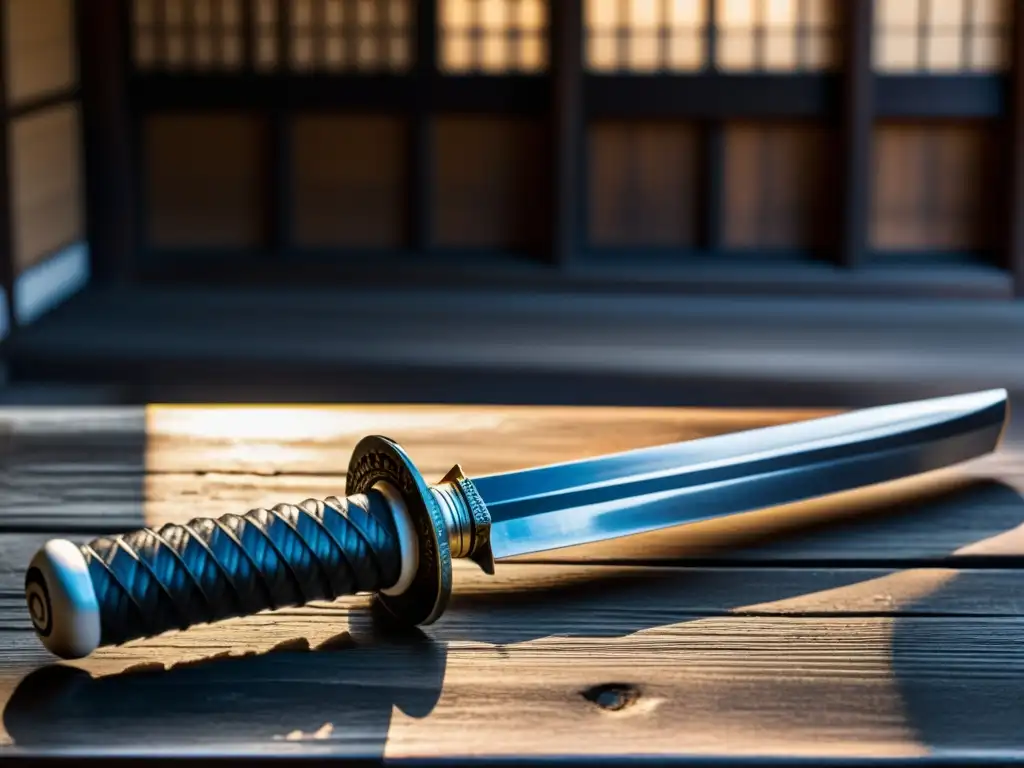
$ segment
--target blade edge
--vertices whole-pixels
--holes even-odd
[[[938,402],[969,404],[976,410],[941,410],[929,419],[894,420],[886,433],[869,441],[854,439],[826,449],[809,448],[807,442],[794,440],[787,451],[768,458],[751,458],[751,451],[738,451],[724,467],[681,466],[676,472],[654,477],[642,473],[616,478],[614,482],[590,484],[579,482],[569,487],[512,500],[484,500],[498,510],[492,530],[492,546],[497,559],[578,545],[800,501],[942,469],[996,450],[1005,430],[1009,405],[1006,390],[990,390],[983,393],[904,404],[911,406]],[[766,430],[753,430],[665,446],[695,445],[728,437],[737,444]],[[608,458],[600,457],[582,462],[569,462],[537,469],[568,471]],[[609,455],[613,458],[630,457],[651,449]],[[506,473],[505,478],[518,474],[527,480],[531,470],[521,473]],[[778,431],[794,424],[765,428]],[[894,415],[901,406],[886,406]]]

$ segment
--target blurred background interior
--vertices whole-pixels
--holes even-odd
[[[847,406],[1024,381],[1024,7],[1011,0],[73,0],[2,0],[0,279],[3,290],[3,402],[286,401],[424,401]]]

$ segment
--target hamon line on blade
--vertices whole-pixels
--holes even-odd
[[[229,515],[96,538],[86,544],[54,539],[41,548],[26,569],[26,601],[37,635],[51,652],[66,659],[86,656],[96,648],[230,618],[358,593],[374,593],[382,616],[407,625],[430,624],[442,615],[451,592],[451,559],[468,558],[492,574],[495,560],[604,540],[781,505],[949,467],[997,449],[1008,413],[1007,392],[1000,389],[853,411],[839,415],[469,479],[457,464],[437,484],[428,485],[404,450],[390,438],[369,435],[356,445],[348,466],[345,497],[334,496]]]

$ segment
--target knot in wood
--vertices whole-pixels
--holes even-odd
[[[603,710],[610,711],[620,711],[636,703],[640,696],[640,690],[635,686],[624,683],[610,683],[589,688],[582,692],[582,696],[587,700],[593,703]]]

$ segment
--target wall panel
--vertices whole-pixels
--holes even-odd
[[[1008,69],[1014,0],[876,0],[873,50],[874,66],[877,71],[888,74],[916,72],[951,73],[979,72],[984,73],[999,72]]]
[[[784,249],[807,250],[830,247],[836,219],[835,186],[836,139],[827,127],[813,124],[757,123],[732,123],[725,128],[725,197],[723,241],[726,247],[738,249]]]
[[[6,18],[4,41],[8,104],[16,105],[77,86],[77,55],[74,28],[74,0],[5,0]]]
[[[291,249],[416,249],[428,257],[454,248],[549,252],[556,196],[573,251],[583,244],[625,253],[672,254],[707,248],[724,260],[742,250],[754,256],[815,255],[854,267],[867,247],[868,225],[856,225],[860,238],[843,237],[841,221],[867,220],[869,169],[874,168],[872,250],[887,251],[987,250],[995,230],[984,223],[1007,202],[990,156],[1003,139],[960,126],[881,126],[874,149],[862,157],[857,210],[844,202],[839,138],[851,123],[840,67],[848,58],[849,0],[578,0],[570,14],[552,0],[132,0],[138,11],[131,33],[152,55],[130,86],[139,97],[133,116],[145,120],[143,191],[150,244],[168,248],[271,248],[292,259]],[[859,135],[868,136],[873,108],[882,116],[967,114],[1001,87],[1013,0],[876,0],[858,35],[862,54],[873,45],[878,97],[865,96]],[[552,188],[551,113],[548,43],[553,11],[581,37],[573,78],[586,93],[572,151],[554,160],[579,164],[579,183],[572,196]],[[146,112],[171,106],[209,114],[145,119]],[[1000,99],[988,98],[987,118],[1000,112]],[[924,89],[934,99],[897,98]]]
[[[590,127],[589,219],[589,239],[594,246],[667,246],[690,247],[696,245],[699,190],[699,133],[696,125],[680,122],[601,121]]]
[[[319,71],[402,72],[407,70],[411,62],[412,14],[409,0],[292,0],[290,8],[291,67],[297,71]]]
[[[407,180],[407,130],[403,120],[388,116],[317,115],[297,117],[292,131],[295,203],[295,234],[297,245],[307,247],[402,247],[406,228]]]
[[[775,72],[817,71],[834,69],[840,60],[841,48],[840,3],[851,0],[714,0],[717,25],[717,69],[727,72],[762,71]]]
[[[674,2],[657,2],[653,0],[589,0],[585,5],[586,48],[587,68],[594,72],[697,72],[711,67],[723,72],[777,72],[822,71],[834,69],[839,62],[841,32],[838,11],[843,0],[678,0]],[[709,44],[712,40],[716,54],[712,58]]]
[[[438,0],[440,69],[452,74],[482,73],[492,74],[533,73],[545,70],[549,64],[547,47],[549,3],[555,0]]]
[[[242,21],[244,0],[132,0],[132,28],[134,63],[140,69],[179,71],[196,71],[239,70],[243,64],[244,33]]]
[[[16,273],[20,273],[59,250],[84,238],[83,182],[80,137],[80,116],[77,104],[70,103],[12,120],[9,129],[9,165],[10,171],[13,255]]]
[[[544,124],[540,121],[526,118],[467,116],[444,116],[438,118],[435,131],[436,146],[435,226],[437,245],[444,247],[472,247],[520,249],[535,247],[544,235],[550,203],[548,184],[548,146]]]
[[[994,127],[984,124],[884,124],[877,127],[875,137],[872,242],[874,248],[883,251],[981,251],[994,247],[1001,201],[997,134]]]
[[[241,248],[263,246],[267,220],[266,156],[267,128],[264,119],[244,114],[208,114],[204,115],[153,115],[146,119],[144,130],[144,154],[149,245],[156,247]]]

